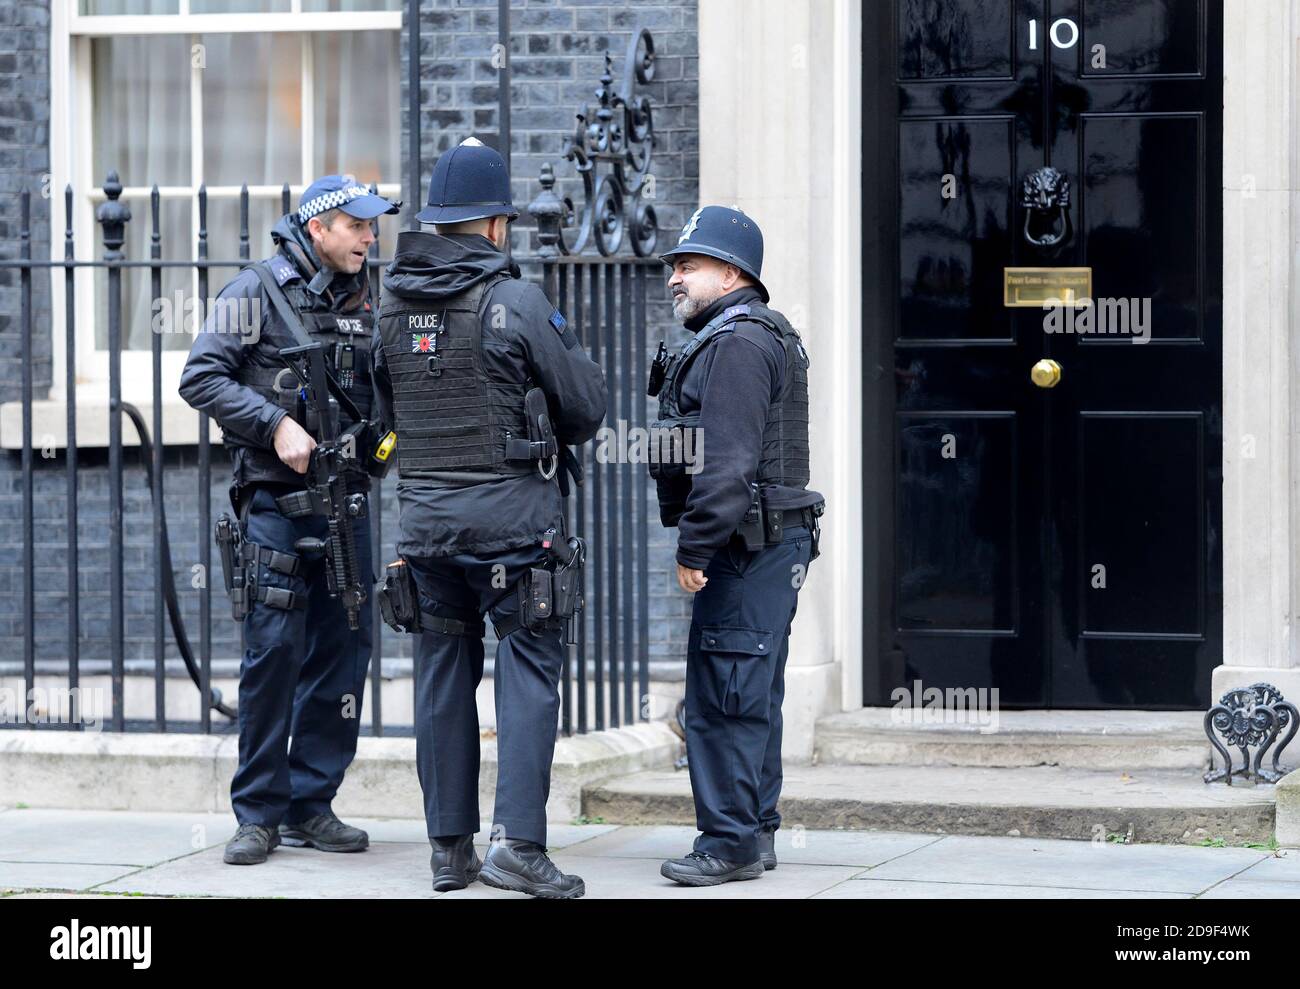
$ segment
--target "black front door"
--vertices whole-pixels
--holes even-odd
[[[1207,706],[1211,669],[1221,661],[1221,3],[1213,0],[892,0],[864,6],[865,396],[866,624],[865,703],[887,705],[896,686],[998,688],[1002,705],[1040,707],[1190,708]],[[1037,281],[1049,297],[1072,285],[1089,305],[1048,309],[1032,305]]]

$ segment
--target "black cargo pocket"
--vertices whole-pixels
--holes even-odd
[[[712,713],[723,716],[747,718],[766,717],[769,705],[772,679],[772,665],[768,660],[773,650],[773,633],[765,630],[717,626],[705,626],[700,631],[700,655],[706,668]]]

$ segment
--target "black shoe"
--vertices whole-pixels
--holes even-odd
[[[448,839],[436,838],[429,839],[433,849],[431,860],[433,879],[432,887],[434,891],[443,892],[464,889],[478,878],[481,864],[473,845],[473,835],[465,835]]]
[[[280,844],[280,838],[274,829],[253,824],[241,824],[224,849],[223,861],[227,864],[238,865],[260,864],[265,862],[270,851]]]
[[[292,825],[280,824],[279,837],[286,846],[295,847],[309,846],[323,851],[338,852],[354,852],[368,849],[368,834],[363,830],[344,824],[330,810],[298,824]]]
[[[712,886],[732,881],[756,879],[762,877],[764,870],[761,858],[747,864],[726,861],[705,853],[693,851],[684,858],[665,861],[661,868],[661,875],[682,885],[691,886]]]
[[[495,888],[526,893],[533,896],[550,899],[574,899],[585,895],[585,885],[580,877],[563,874],[546,855],[546,850],[536,843],[515,839],[503,839],[492,843],[485,857],[479,876],[480,882]]]
[[[760,859],[766,872],[776,869],[778,864],[775,852],[775,830],[761,829],[757,836]]]

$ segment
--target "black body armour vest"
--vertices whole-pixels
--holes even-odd
[[[436,301],[406,300],[390,295],[379,320],[385,359],[391,377],[398,444],[399,478],[417,478],[445,472],[524,474],[536,469],[534,461],[507,461],[506,445],[509,440],[529,438],[524,397],[531,385],[528,381],[506,382],[488,377],[482,355],[482,311],[494,287],[509,276],[487,279],[454,297]]]
[[[810,481],[808,374],[809,360],[799,335],[782,314],[756,302],[728,308],[697,333],[668,364],[659,393],[660,403],[659,420],[652,426],[661,437],[672,431],[699,428],[700,414],[685,415],[681,410],[681,390],[686,371],[704,349],[734,331],[734,323],[742,319],[760,323],[780,340],[785,356],[784,384],[779,397],[769,403],[756,479],[760,486],[775,485],[804,489]],[[669,456],[669,462],[651,464],[651,475],[659,480],[685,475],[685,464]],[[707,464],[707,437],[702,437],[704,459]]]
[[[326,364],[365,420],[372,416],[373,387],[371,376],[371,349],[375,320],[367,287],[348,300],[350,307],[338,312],[330,309],[326,301],[308,290],[302,276],[290,260],[279,253],[261,264],[269,271],[298,315],[307,334],[323,346]],[[235,379],[284,409],[316,440],[320,440],[316,414],[308,408],[296,376],[281,361],[272,366],[245,364],[235,373]],[[302,484],[302,477],[281,462],[275,451],[249,446],[244,453],[240,482],[272,481]],[[277,327],[277,339],[267,341],[273,352],[299,343],[287,329]],[[339,426],[342,431],[355,421],[340,407]]]

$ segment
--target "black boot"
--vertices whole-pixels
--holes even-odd
[[[280,824],[279,835],[284,844],[291,847],[311,846],[319,850],[334,852],[354,852],[364,850],[368,847],[368,834],[363,830],[344,824],[330,810],[298,824],[292,825]]]
[[[235,865],[261,864],[265,862],[270,851],[280,844],[280,838],[274,829],[253,824],[241,824],[232,838],[226,845],[223,857],[224,863]]]
[[[473,845],[473,835],[431,838],[430,842],[433,849],[431,860],[433,879],[432,887],[434,891],[443,892],[464,889],[478,877],[481,865]]]
[[[546,855],[546,849],[535,843],[517,839],[502,839],[492,843],[485,857],[479,877],[484,884],[495,888],[526,893],[540,898],[557,899],[579,898],[585,894],[585,885],[580,877],[563,874]]]
[[[712,886],[731,881],[757,879],[763,875],[764,869],[761,858],[749,863],[729,862],[705,853],[693,851],[684,858],[667,860],[661,867],[661,875],[682,885],[691,886]]]
[[[775,852],[775,830],[762,829],[757,833],[758,848],[761,861],[765,870],[770,871],[776,869],[778,864]]]

